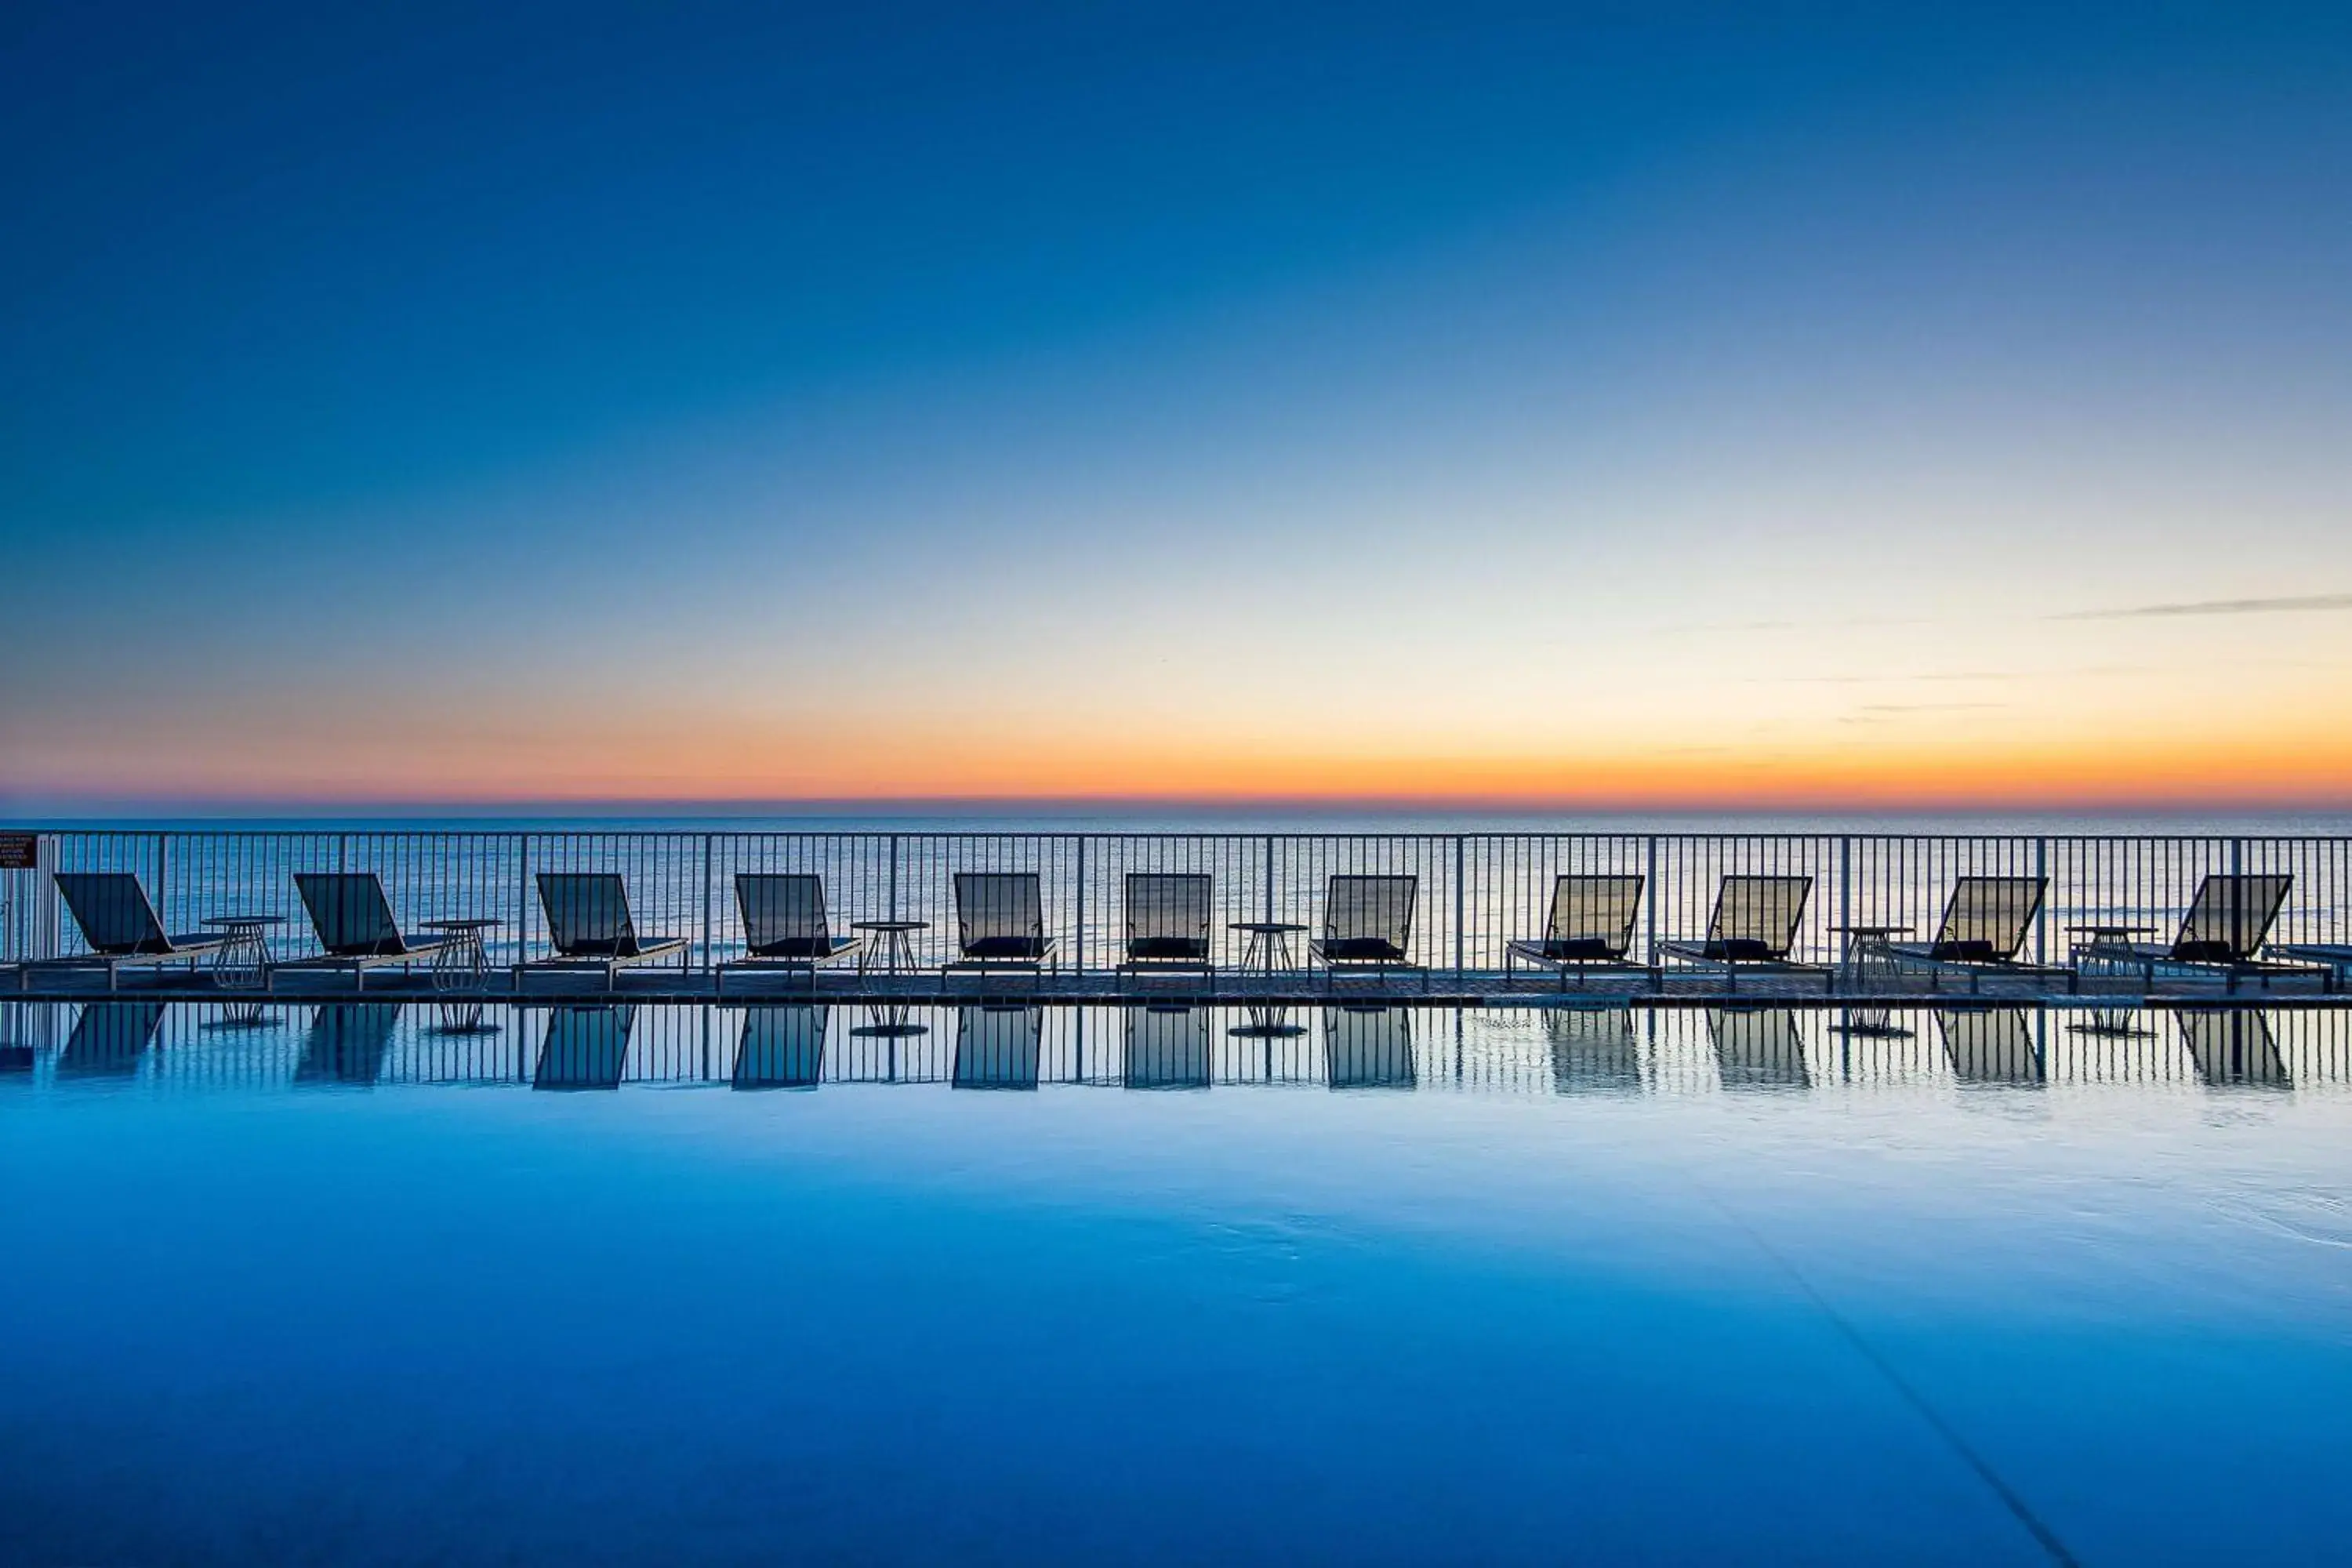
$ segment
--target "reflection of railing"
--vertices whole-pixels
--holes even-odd
[[[181,1089],[360,1089],[403,1084],[499,1084],[582,1089],[648,1082],[786,1089],[862,1084],[988,1087],[1070,1086],[1181,1091],[1255,1086],[1528,1096],[1790,1094],[1852,1088],[2021,1091],[2073,1086],[2134,1085],[2235,1090],[2352,1089],[2352,1006],[2116,1009],[1927,1005],[1872,1010],[1865,1027],[1840,1010],[1813,1007],[1464,1008],[1350,1004],[1286,1009],[1141,1004],[994,1008],[807,1003],[508,1005],[371,1000],[325,1004],[0,1003],[0,1036],[12,1078],[66,1084],[142,1079]]]
[[[1228,969],[1243,956],[1238,921],[1292,921],[1319,931],[1331,876],[1406,875],[1417,881],[1410,955],[1442,974],[1490,974],[1503,970],[1509,942],[1542,934],[1556,876],[1576,873],[1642,876],[1634,951],[1704,934],[1718,886],[1727,874],[1809,877],[1811,884],[1791,957],[1822,964],[1839,958],[1838,928],[1870,921],[1904,924],[1930,937],[1955,881],[1964,876],[2045,878],[2049,888],[2019,957],[2055,964],[2071,957],[2069,924],[2094,920],[2131,920],[2170,930],[2207,874],[2273,872],[2294,878],[2273,936],[2277,942],[2352,942],[2352,837],[1837,834],[1224,834],[565,831],[116,831],[44,835],[42,871],[0,871],[0,962],[82,950],[47,887],[47,869],[134,871],[169,930],[194,930],[222,914],[282,916],[281,957],[317,952],[292,881],[297,871],[373,871],[406,927],[438,919],[498,918],[487,958],[499,966],[547,954],[546,916],[531,889],[541,871],[599,871],[622,875],[641,929],[688,937],[697,966],[741,956],[745,944],[733,879],[741,871],[820,875],[833,927],[875,918],[929,921],[915,954],[927,966],[944,961],[956,931],[951,891],[957,872],[1017,870],[1039,877],[1046,931],[1077,971],[1104,975],[1123,958],[1129,872],[1193,872],[1212,879],[1212,958]]]

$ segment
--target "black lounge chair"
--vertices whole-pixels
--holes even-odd
[[[756,1005],[747,1008],[730,1083],[735,1089],[814,1089],[823,1079],[830,1007],[805,1003]]]
[[[119,969],[186,962],[191,965],[219,950],[228,939],[225,932],[167,934],[136,875],[127,872],[57,872],[52,877],[90,952],[37,961],[18,966],[19,986],[26,986],[34,973],[54,969],[104,968],[109,993],[117,990]]]
[[[2335,971],[2320,963],[2269,962],[2258,957],[2293,884],[2290,873],[2219,874],[2204,877],[2173,941],[2167,945],[2099,936],[2075,950],[2077,973],[2086,963],[2139,971],[2143,985],[2153,987],[2158,970],[2186,972],[2185,977],[2221,977],[2232,994],[2242,978],[2313,977],[2332,990]]]
[[[1885,955],[1900,965],[1927,969],[1932,989],[1936,976],[1948,973],[1967,973],[1969,992],[1975,993],[1986,974],[2073,979],[2074,970],[2023,962],[2018,958],[2040,909],[2048,884],[2045,876],[1969,876],[1957,879],[1935,937],[1930,942],[1889,941],[1884,944]]]
[[[1657,951],[1698,964],[1719,966],[1726,972],[1727,988],[1736,992],[1741,970],[1822,974],[1825,991],[1834,984],[1834,973],[1829,966],[1793,960],[1790,957],[1811,889],[1811,876],[1734,874],[1723,877],[1706,935],[1703,941],[1672,940],[1659,942]]]
[[[532,968],[603,967],[609,990],[620,968],[677,955],[684,969],[690,945],[685,937],[641,937],[631,916],[625,886],[618,873],[541,873],[536,878],[538,893],[548,921],[552,956],[520,966]]]
[[[1558,875],[1545,931],[1541,939],[1511,941],[1505,955],[1507,984],[1517,960],[1555,967],[1563,991],[1570,970],[1576,970],[1580,985],[1593,968],[1654,974],[1654,966],[1627,961],[1644,881],[1641,874],[1570,874]]]
[[[1206,1006],[1158,1003],[1123,1008],[1122,1083],[1132,1089],[1206,1089],[1211,1084],[1210,1016]]]
[[[633,1005],[560,1005],[553,1009],[535,1068],[532,1086],[536,1090],[616,1090],[623,1079],[635,1008]]]
[[[961,1006],[950,1085],[956,1089],[1035,1090],[1039,1086],[1044,1010],[1034,1005]]]
[[[2347,979],[2352,979],[2352,944],[2305,942],[2283,943],[2271,942],[2263,951],[2267,957],[2318,967],[2326,973],[2325,987],[2331,991],[2342,989]]]
[[[2032,1020],[2023,1008],[2004,1006],[1940,1007],[1936,1015],[1954,1075],[1965,1082],[2038,1087],[2045,1081],[2043,1057],[2034,1039]]]
[[[277,964],[278,970],[347,969],[352,973],[355,990],[362,990],[367,969],[396,963],[405,969],[420,961],[429,963],[452,943],[449,938],[408,939],[399,927],[377,873],[296,873],[294,880],[322,951],[321,955]]]
[[[1210,931],[1213,900],[1213,878],[1205,873],[1129,872],[1124,879],[1126,947],[1117,971],[1121,977],[1155,971],[1198,972],[1206,980],[1213,977]]]
[[[1355,1004],[1324,1008],[1324,1033],[1328,1086],[1334,1089],[1411,1089],[1418,1086],[1409,1007]]]
[[[983,981],[991,969],[1029,970],[1039,977],[1056,962],[1058,941],[1044,934],[1041,879],[1036,872],[1013,873],[956,873],[954,882],[959,933],[958,956],[942,967],[942,989],[948,973],[958,969],[977,970]]]
[[[1323,963],[1328,985],[1339,971],[1370,969],[1383,982],[1393,970],[1418,971],[1425,991],[1429,985],[1429,970],[1410,957],[1412,924],[1417,895],[1417,877],[1408,874],[1337,874],[1328,879],[1322,935],[1309,943],[1310,955]]]
[[[815,874],[738,873],[734,887],[745,932],[746,956],[716,966],[713,994],[723,993],[724,975],[730,970],[773,967],[806,970],[813,991],[819,965],[855,951],[856,939],[832,934],[823,879]]]

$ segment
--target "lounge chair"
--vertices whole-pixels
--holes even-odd
[[[293,1075],[297,1083],[373,1084],[379,1077],[402,1010],[401,1003],[368,1003],[320,1005],[306,1034],[303,1052]]]
[[[1142,1089],[1208,1089],[1211,1083],[1211,1051],[1207,1007],[1157,1003],[1123,1008],[1122,1081],[1126,1088]]]
[[[1805,1088],[1811,1085],[1810,1071],[1795,1011],[1787,1007],[1740,1007],[1709,1009],[1708,1026],[1721,1081],[1725,1088]]]
[[[1013,873],[959,873],[953,878],[959,932],[958,956],[942,967],[942,987],[948,972],[964,968],[978,970],[983,981],[991,969],[1027,969],[1039,976],[1056,961],[1057,940],[1044,934],[1041,879],[1037,872]]]
[[[1969,992],[1977,992],[1985,974],[2068,978],[2072,989],[2073,969],[2021,962],[2018,958],[2048,888],[2045,876],[1962,876],[1956,880],[1936,935],[1930,942],[1887,941],[1881,949],[1885,957],[1902,966],[1927,968],[1932,978],[1945,973],[1967,973]]]
[[[610,990],[620,968],[677,955],[683,969],[690,946],[683,937],[645,937],[638,934],[631,917],[625,886],[618,873],[538,873],[537,890],[547,918],[553,956],[518,968],[602,966]]]
[[[733,1089],[814,1089],[823,1080],[829,1007],[804,1003],[756,1005],[747,1008],[730,1079]]]
[[[401,931],[377,873],[296,873],[294,880],[322,951],[321,956],[278,963],[278,970],[346,969],[352,973],[355,990],[363,990],[365,972],[372,967],[397,963],[405,969],[421,961],[429,963],[451,944],[448,938],[409,939]]]
[[[553,1008],[534,1072],[532,1088],[550,1090],[616,1089],[623,1079],[635,1007],[631,1005],[565,1005]]]
[[[1130,872],[1124,878],[1126,946],[1118,972],[1120,976],[1154,971],[1195,972],[1208,979],[1213,976],[1210,932],[1213,900],[1213,877],[1202,873]]]
[[[723,992],[724,976],[729,970],[764,967],[805,969],[814,991],[818,966],[856,950],[856,939],[832,934],[823,879],[815,874],[738,873],[734,887],[745,932],[746,956],[718,965],[714,972],[714,994]]]
[[[2324,988],[2332,991],[2341,990],[2347,980],[2352,980],[2352,944],[2305,942],[2284,943],[2270,942],[2263,951],[2267,957],[2315,966],[2325,972]]]
[[[1828,966],[1792,960],[1790,956],[1811,889],[1811,876],[1734,874],[1723,877],[1706,936],[1702,941],[1671,940],[1659,942],[1656,951],[1696,963],[1720,966],[1726,973],[1728,990],[1736,991],[1741,970],[1822,974],[1825,991],[1834,984],[1834,971]]]
[[[2234,992],[2241,978],[2314,977],[2332,990],[2335,971],[2319,963],[2267,962],[2258,957],[2292,886],[2292,875],[2283,873],[2211,874],[2203,879],[2170,944],[2138,942],[2100,936],[2075,950],[2076,972],[2088,963],[2139,971],[2143,985],[2153,987],[2158,970],[2188,972],[2186,977],[2221,977],[2228,991]]]
[[[46,970],[103,967],[110,994],[117,989],[119,969],[185,962],[192,965],[218,951],[227,940],[226,932],[167,935],[137,876],[128,872],[53,872],[53,880],[81,932],[89,953],[36,961],[19,966],[19,988],[28,984],[33,973]]]
[[[2032,1020],[2021,1007],[1938,1008],[1936,1015],[1954,1075],[1965,1082],[2018,1085],[2041,1085],[2046,1074],[2042,1054],[2034,1039]]]
[[[1654,975],[1654,966],[1627,961],[1645,879],[1640,874],[1561,874],[1557,877],[1545,931],[1541,939],[1511,941],[1505,955],[1507,984],[1517,960],[1556,967],[1563,991],[1570,968],[1577,972],[1580,986],[1593,967]]]
[[[1409,1007],[1356,1004],[1325,1007],[1324,1028],[1328,1084],[1334,1089],[1377,1088],[1412,1089],[1418,1084]]]
[[[966,1005],[959,1009],[957,1037],[950,1082],[957,1089],[1034,1090],[1039,1087],[1044,1011],[1034,1005]]]
[[[1310,956],[1324,963],[1327,984],[1342,970],[1371,969],[1382,982],[1391,971],[1401,969],[1421,973],[1424,991],[1429,986],[1429,970],[1410,957],[1411,932],[1417,894],[1416,876],[1339,874],[1328,879],[1322,936],[1309,942]]]

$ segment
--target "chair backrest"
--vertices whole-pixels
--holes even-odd
[[[549,923],[551,942],[559,956],[629,957],[638,951],[623,878],[615,873],[569,873],[540,872],[536,879],[539,894]]]
[[[553,1010],[534,1073],[534,1089],[617,1089],[624,1076],[635,1009],[633,1005],[559,1006]]]
[[[1417,892],[1417,877],[1408,874],[1335,874],[1328,879],[1323,933],[1327,942],[1342,942],[1362,941],[1386,942],[1400,950],[1408,949]]]
[[[735,879],[736,894],[745,930],[747,950],[754,956],[780,952],[796,956],[824,950],[831,940],[823,878],[815,874],[739,873]]]
[[[2172,948],[2172,956],[2185,961],[2228,962],[2252,958],[2263,945],[2292,885],[2291,874],[2215,874],[2205,877],[2184,919]]]
[[[1642,874],[1561,874],[1557,877],[1545,940],[1550,943],[1597,942],[1613,956],[1622,956],[1630,946],[1644,879]]]
[[[1129,1089],[1205,1089],[1211,1081],[1210,1014],[1206,1007],[1178,1005],[1154,1005],[1123,1009],[1123,1084]]]
[[[1417,1081],[1409,1008],[1346,1005],[1324,1008],[1324,1028],[1328,1085],[1334,1089],[1370,1088],[1412,1088]]]
[[[955,874],[954,886],[961,942],[968,947],[977,942],[1008,938],[1033,939],[1043,935],[1041,879],[1037,872]]]
[[[347,957],[399,954],[408,950],[376,873],[305,873],[295,874],[298,889],[323,951],[331,956]]]
[[[957,1042],[950,1082],[953,1088],[1033,1089],[1038,1088],[1044,1011],[1036,1005],[968,1005],[959,1008]]]
[[[172,945],[137,876],[128,872],[58,872],[53,879],[93,953],[116,956],[172,952]]]
[[[734,1088],[811,1088],[821,1082],[830,1008],[805,1003],[747,1007],[731,1079]]]
[[[2011,959],[2021,948],[2043,899],[2048,879],[2036,876],[1969,876],[1956,880],[1932,947],[1936,956],[1966,961],[2001,962]]]
[[[1710,921],[1707,944],[1723,949],[1727,956],[1775,960],[1786,957],[1793,943],[1810,891],[1811,876],[1734,874],[1724,877]]]
[[[1206,942],[1212,913],[1213,878],[1205,873],[1129,872],[1125,879],[1126,928],[1129,942],[1161,941]]]

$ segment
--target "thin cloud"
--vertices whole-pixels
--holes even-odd
[[[2352,593],[2166,603],[2110,609],[2072,612],[2048,617],[2059,621],[2105,620],[2336,612],[2352,610]]]

